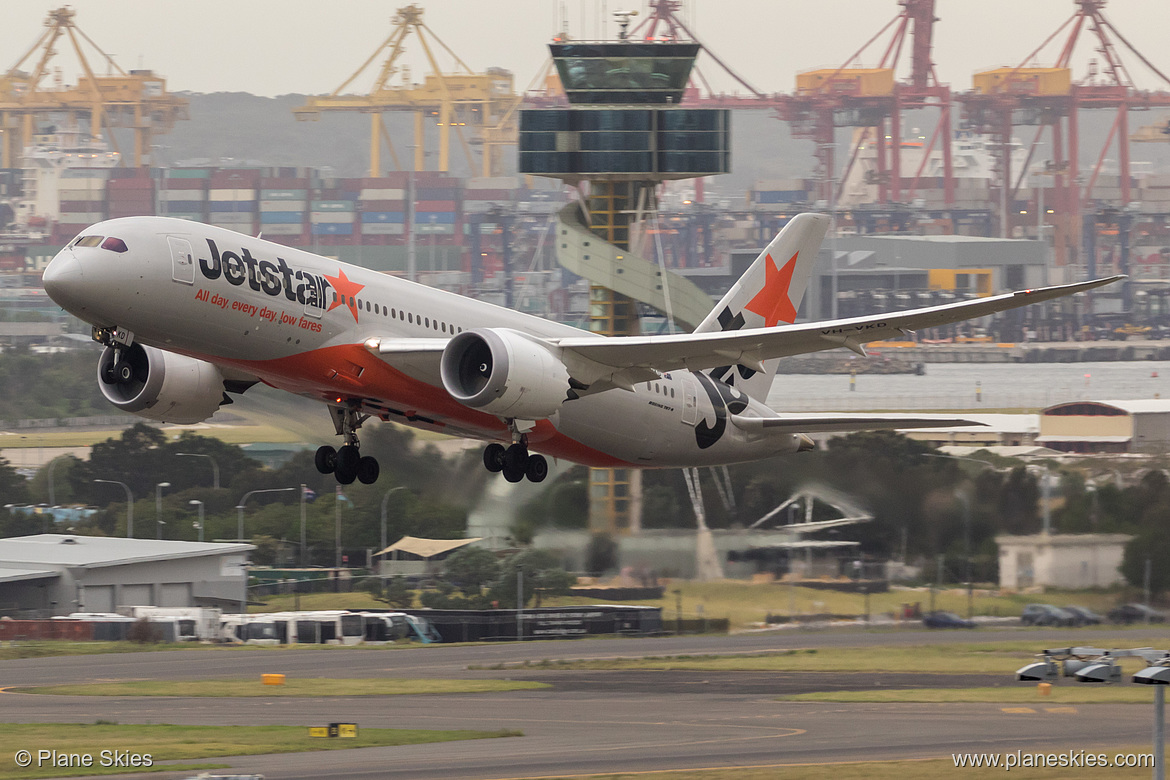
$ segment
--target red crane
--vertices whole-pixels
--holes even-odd
[[[1057,265],[1067,263],[1070,246],[1075,246],[1082,205],[1091,199],[1106,155],[1116,139],[1121,205],[1131,201],[1128,111],[1170,105],[1170,92],[1137,90],[1119,51],[1124,47],[1160,80],[1170,87],[1169,78],[1131,45],[1103,14],[1104,0],[1076,0],[1075,12],[1014,68],[1003,68],[976,74],[974,91],[958,96],[968,126],[993,135],[998,151],[998,168],[1000,187],[1001,233],[1006,235],[1010,226],[1013,203],[1045,129],[1049,129],[1054,159],[1044,170],[1053,176],[1054,192],[1050,202],[1055,218],[1055,245]],[[1083,189],[1079,161],[1080,143],[1078,119],[1081,109],[1109,109],[1116,112],[1114,122]],[[1097,43],[1096,53],[1104,63],[1100,67],[1093,61],[1085,78],[1073,81],[1070,61],[1085,30]],[[1011,160],[1012,136],[1015,126],[1037,126],[1025,163],[1013,179]],[[1031,65],[1045,48],[1068,30],[1052,67],[1042,68]]]

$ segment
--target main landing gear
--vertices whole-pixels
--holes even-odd
[[[508,482],[517,483],[527,477],[529,481],[536,483],[542,482],[548,475],[548,461],[540,454],[529,454],[525,437],[521,437],[521,441],[506,448],[498,443],[489,444],[485,449],[483,455],[485,467],[492,473],[501,472]]]
[[[355,479],[363,484],[372,484],[377,481],[380,471],[379,464],[374,457],[360,455],[357,431],[368,416],[362,414],[353,408],[343,407],[330,407],[338,434],[344,437],[345,444],[337,450],[328,445],[320,447],[315,453],[315,464],[318,471],[323,474],[334,473],[339,483],[345,485],[353,483]]]

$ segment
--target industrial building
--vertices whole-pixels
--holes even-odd
[[[112,612],[123,606],[189,607],[193,606],[236,607],[245,597],[247,555],[255,546],[243,543],[208,543],[52,534],[0,539],[0,615],[16,618],[41,618],[78,612]]]
[[[1055,450],[1078,453],[1164,453],[1170,450],[1170,399],[1140,399],[1107,401],[1077,401],[1053,405],[1040,412],[1040,430],[1036,443]]]
[[[1123,534],[1040,534],[1025,536],[999,536],[995,538],[999,551],[999,587],[1013,590],[1039,586],[1079,589],[1097,587],[1109,587],[1123,583],[1123,578],[1119,570],[1126,545],[1133,537]]]

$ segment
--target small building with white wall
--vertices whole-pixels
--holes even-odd
[[[1041,534],[1021,536],[1000,535],[996,537],[999,554],[999,584],[1001,588],[1016,590],[1037,586],[1077,589],[1096,587],[1108,587],[1122,583],[1124,579],[1120,571],[1125,547],[1133,537],[1125,534]]]
[[[236,607],[246,595],[246,570],[248,554],[255,546],[244,543],[209,543],[86,536],[67,534],[43,534],[0,539],[0,614],[15,617],[47,617],[75,612],[113,612],[121,606],[197,607]]]

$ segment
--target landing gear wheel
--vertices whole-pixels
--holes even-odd
[[[315,454],[315,466],[319,473],[324,474],[330,474],[335,471],[337,462],[337,451],[331,446],[326,445],[318,448]]]
[[[509,482],[516,483],[524,479],[525,473],[530,459],[526,448],[521,444],[514,444],[505,451],[502,471],[505,479]]]
[[[350,484],[356,479],[359,464],[361,457],[356,447],[352,445],[345,445],[338,451],[336,460],[335,471],[336,478],[340,484]]]
[[[542,482],[547,477],[548,471],[548,465],[546,459],[541,455],[535,454],[529,456],[525,474],[528,480],[534,483]]]
[[[372,484],[377,481],[380,472],[380,468],[377,460],[369,456],[364,456],[359,459],[356,470],[356,476],[359,482],[363,484]]]
[[[503,470],[506,450],[500,443],[491,443],[485,449],[483,453],[483,459],[485,467],[490,472],[497,473]]]

